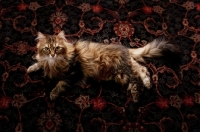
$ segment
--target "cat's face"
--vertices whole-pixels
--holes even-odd
[[[48,59],[54,59],[65,56],[66,52],[66,48],[67,48],[64,43],[65,39],[64,34],[65,33],[61,32],[57,35],[45,35],[39,32],[38,35],[38,42],[37,46],[38,52],[39,57],[45,59],[43,58]]]

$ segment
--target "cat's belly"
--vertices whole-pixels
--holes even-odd
[[[115,75],[120,72],[120,68],[119,70],[120,65],[118,63],[118,65],[115,63],[99,63],[91,62],[89,63],[88,63],[84,65],[82,65],[84,75],[88,77],[92,77],[93,79],[100,80],[112,80]]]

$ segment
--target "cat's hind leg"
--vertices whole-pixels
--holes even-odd
[[[135,77],[139,77],[142,81],[144,86],[148,89],[152,88],[151,87],[151,81],[150,74],[147,68],[144,66],[140,64],[136,61],[133,59],[131,61],[131,68],[133,72],[134,76]]]
[[[61,93],[65,91],[65,86],[68,86],[68,83],[64,81],[59,81],[54,89],[52,89],[52,91],[50,93],[50,100],[55,100],[60,94]]]
[[[131,92],[130,93],[132,97],[132,101],[135,103],[138,102],[139,97],[139,93],[137,89],[137,85],[136,82],[132,82],[128,84],[127,93]]]

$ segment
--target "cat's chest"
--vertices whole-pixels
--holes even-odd
[[[61,64],[60,60],[50,58],[49,60],[48,58],[42,61],[42,63],[43,67],[47,67],[51,69],[59,66],[60,62]]]

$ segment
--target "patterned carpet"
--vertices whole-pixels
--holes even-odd
[[[78,132],[146,132],[200,132],[200,126],[200,33],[200,4],[199,0],[100,0],[7,0],[1,0],[0,9],[0,73],[1,77],[0,86],[0,132],[7,132]],[[46,34],[57,34],[62,30],[64,30],[68,39],[77,39],[79,38],[116,45],[121,44],[128,47],[142,47],[148,42],[159,36],[164,36],[173,41],[181,50],[180,58],[170,62],[160,59],[147,59],[147,66],[151,74],[153,88],[149,90],[141,88],[139,102],[135,104],[126,92],[126,90],[113,82],[91,82],[89,89],[82,89],[75,84],[54,101],[49,101],[49,93],[55,86],[55,81],[42,77],[42,71],[29,74],[26,73],[27,67],[35,62],[34,58],[37,32],[39,31]],[[168,56],[167,59],[174,60],[174,56]],[[172,65],[177,62],[178,66]]]

